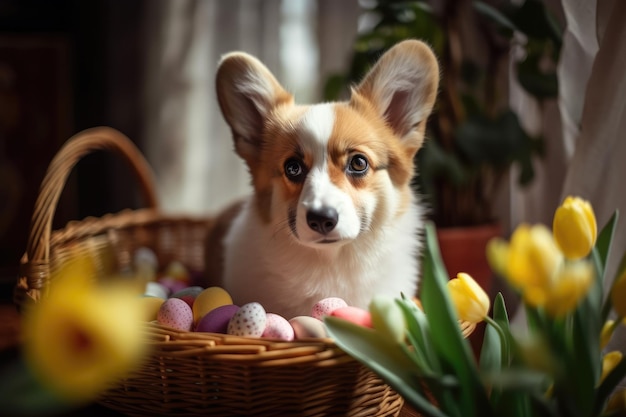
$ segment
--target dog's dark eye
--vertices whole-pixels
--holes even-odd
[[[350,173],[362,175],[366,173],[369,167],[368,161],[365,156],[358,154],[353,156],[352,156],[349,162],[348,166],[348,170]]]
[[[293,158],[286,160],[284,167],[284,171],[286,176],[290,181],[295,182],[300,182],[304,180],[305,174],[305,168],[303,164],[300,160]]]

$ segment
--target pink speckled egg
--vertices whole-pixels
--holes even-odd
[[[339,308],[332,312],[331,316],[338,317],[359,325],[366,327],[372,327],[372,322],[370,312],[366,310],[357,307],[351,306]]]
[[[195,331],[198,332],[221,333],[226,334],[228,330],[228,326],[230,321],[234,315],[240,308],[236,305],[231,304],[221,306],[214,309],[201,318],[196,326]]]
[[[342,298],[336,297],[329,297],[323,299],[319,301],[313,306],[311,316],[322,321],[324,316],[329,316],[336,309],[349,306]]]
[[[186,302],[191,308],[196,298],[203,290],[203,288],[199,286],[192,286],[180,290],[172,294],[169,298],[179,298]],[[176,281],[179,282],[181,281]]]
[[[266,318],[266,325],[262,337],[266,338],[277,339],[287,341],[292,341],[294,338],[294,330],[288,321],[283,317],[277,314],[273,313],[267,313]]]
[[[157,314],[157,323],[180,330],[188,331],[191,330],[193,323],[193,314],[192,310],[186,302],[177,298],[170,298],[162,304]]]
[[[231,335],[249,337],[261,337],[265,329],[267,320],[267,315],[263,307],[258,302],[251,302],[240,307],[240,308],[233,316],[229,322],[227,330],[227,333]]]

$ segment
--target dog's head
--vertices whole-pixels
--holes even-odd
[[[351,241],[369,230],[375,230],[408,209],[411,201],[410,182],[414,174],[413,158],[423,143],[425,124],[434,104],[438,87],[439,71],[436,57],[424,43],[413,40],[401,42],[386,52],[358,86],[353,89],[349,102],[309,105],[296,105],[292,97],[277,81],[265,66],[254,57],[240,52],[228,54],[220,62],[216,82],[218,98],[224,117],[232,130],[236,151],[246,162],[252,175],[256,207],[263,221],[285,229],[301,244],[314,247],[330,247]]]

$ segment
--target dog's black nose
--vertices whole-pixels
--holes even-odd
[[[338,215],[337,211],[333,208],[329,207],[323,207],[316,210],[309,210],[307,213],[307,223],[310,228],[315,231],[322,234],[327,234],[332,231],[335,227],[338,221]]]

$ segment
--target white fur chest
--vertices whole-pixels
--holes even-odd
[[[330,247],[326,249],[315,249],[298,244],[289,237],[286,230],[276,230],[274,226],[261,223],[253,209],[247,204],[233,224],[225,240],[224,285],[238,305],[254,301],[261,303],[268,312],[274,312],[289,318],[299,315],[309,315],[314,303],[326,297],[341,297],[350,305],[366,308],[374,294],[388,294],[393,296],[414,295],[417,287],[418,267],[418,252],[421,246],[418,236],[422,225],[421,214],[415,204],[399,218],[377,230],[363,234],[354,241],[339,247]]]

